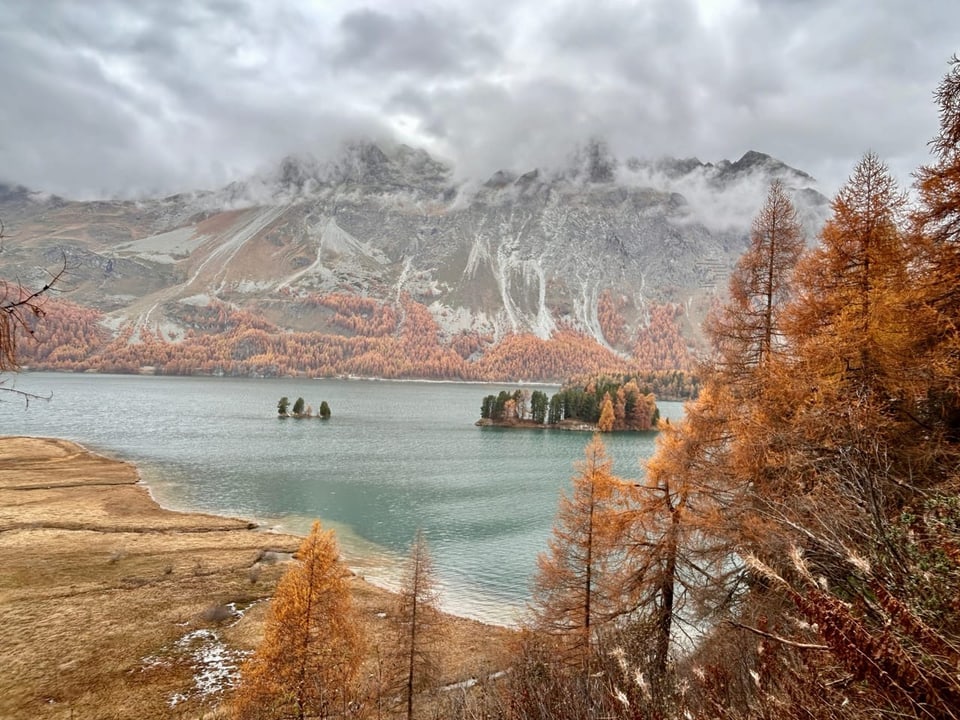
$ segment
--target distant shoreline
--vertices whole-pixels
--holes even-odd
[[[90,375],[122,377],[202,378],[210,379],[261,380],[290,380],[323,381],[327,380],[406,383],[476,385],[536,387],[561,387],[563,382],[550,382],[519,380],[506,380],[498,381],[455,379],[411,378],[387,378],[372,376],[340,375],[332,376],[292,375],[252,375],[240,374],[236,375],[207,373],[173,374],[158,374],[154,372],[103,372],[93,369],[79,371],[39,368],[23,365],[18,374],[51,374],[74,375]],[[145,370],[150,366],[146,366],[140,370]]]
[[[516,419],[504,420],[495,420],[488,418],[482,418],[474,423],[479,427],[491,427],[513,429],[554,430],[572,432],[600,432],[597,424],[576,420],[563,420],[554,424],[538,423],[532,420],[520,420]]]
[[[485,427],[528,430],[539,430],[573,432],[590,432],[597,433],[601,432],[596,424],[577,420],[562,420],[555,424],[538,423],[531,420],[519,420],[515,419],[505,420],[493,420],[489,418],[482,418],[474,423],[476,427]],[[614,430],[608,432],[622,434],[646,434],[659,432],[659,427],[654,427],[647,430]]]

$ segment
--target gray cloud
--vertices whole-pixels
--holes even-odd
[[[455,76],[476,70],[479,64],[498,62],[498,52],[493,40],[489,37],[471,30],[468,24],[446,12],[437,12],[430,14],[416,10],[407,15],[397,17],[364,8],[345,14],[340,22],[341,46],[334,57],[336,67],[354,72],[373,72],[379,77],[407,72],[426,77]]]
[[[876,150],[906,184],[915,166],[927,160],[926,142],[937,131],[933,91],[957,46],[960,6],[945,2],[826,0],[640,0],[469,2],[310,0],[207,0],[185,4],[156,0],[45,1],[17,0],[0,5],[0,85],[5,91],[0,139],[0,179],[74,196],[154,193],[215,186],[275,164],[287,153],[332,154],[346,138],[391,138],[421,146],[456,163],[459,175],[483,178],[500,168],[522,169],[562,163],[576,143],[601,135],[619,156],[697,156],[711,162],[757,148],[821,178],[828,193],[836,189],[865,150]]]

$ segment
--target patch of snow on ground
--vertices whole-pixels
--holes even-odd
[[[187,657],[193,670],[194,687],[192,691],[187,693],[175,693],[168,699],[169,706],[173,707],[193,697],[206,697],[219,694],[235,685],[239,678],[239,665],[249,652],[228,649],[214,630],[206,629],[198,629],[188,633],[178,640],[175,646],[177,651]],[[235,614],[242,615],[235,607],[231,608]]]
[[[475,686],[479,683],[479,679],[471,677],[463,681],[443,686],[439,689],[443,692],[448,692],[456,690],[464,690],[469,689]],[[487,676],[486,680],[491,681],[499,679],[506,676],[506,671],[498,671]]]
[[[169,660],[155,655],[150,655],[142,658],[140,671],[143,672],[161,668],[168,667],[170,664]]]
[[[180,303],[183,304],[198,307],[207,307],[211,302],[211,297],[207,294],[198,294],[192,296],[180,299]]]
[[[230,610],[232,615],[235,619],[229,626],[232,627],[240,622],[249,610],[259,604],[267,601],[264,599],[259,599],[247,604],[243,607],[239,607],[236,602],[231,602],[226,605]]]

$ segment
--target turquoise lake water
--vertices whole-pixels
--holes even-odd
[[[26,373],[7,380],[18,389],[52,397],[25,405],[10,395],[0,402],[0,434],[64,437],[93,450],[136,463],[155,498],[166,507],[250,518],[270,527],[303,534],[315,517],[336,530],[348,563],[373,581],[391,587],[400,561],[419,527],[428,540],[447,610],[484,620],[510,624],[524,611],[537,554],[546,547],[560,491],[567,487],[590,436],[575,432],[476,428],[483,396],[517,386],[451,383],[342,380],[197,378]],[[603,437],[617,473],[634,479],[642,473],[640,462],[653,451],[654,434],[611,434]],[[316,409],[326,399],[334,415],[329,421],[277,419],[276,407],[279,397],[302,398]],[[660,402],[661,416],[676,419],[682,415],[681,403]]]

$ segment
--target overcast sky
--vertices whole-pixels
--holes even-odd
[[[519,170],[559,164],[579,141],[603,136],[619,157],[697,156],[704,161],[734,159],[753,148],[815,175],[832,195],[865,150],[875,150],[905,184],[915,166],[929,159],[926,143],[938,129],[932,94],[953,53],[960,51],[960,1],[940,0],[667,0],[552,2],[548,0],[382,0],[6,0],[0,4],[0,179],[75,197],[148,194],[214,187],[277,164],[288,153],[327,155],[346,138],[395,138],[456,163],[460,176],[485,178],[500,167]]]

